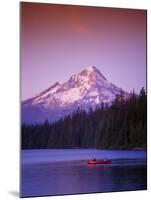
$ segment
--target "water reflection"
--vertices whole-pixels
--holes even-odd
[[[53,195],[66,194],[84,193],[101,192],[122,191],[127,190],[141,190],[146,189],[146,161],[135,162],[131,160],[132,164],[130,166],[130,160],[128,165],[121,161],[119,162],[115,161],[112,165],[88,165],[86,161],[78,161],[56,162],[52,163],[46,162],[47,163],[29,164],[24,164],[22,167],[22,197],[31,196]]]

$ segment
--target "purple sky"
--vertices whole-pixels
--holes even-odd
[[[79,72],[88,66],[96,66],[107,79],[114,84],[124,89],[128,92],[134,88],[137,93],[142,86],[146,86],[146,11],[142,10],[102,8],[98,7],[68,6],[48,4],[30,3],[21,3],[21,80],[22,100],[32,97],[51,86],[56,81],[62,83],[65,81],[72,75]]]

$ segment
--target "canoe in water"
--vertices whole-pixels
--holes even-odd
[[[111,164],[113,162],[110,160],[88,160],[88,164]]]

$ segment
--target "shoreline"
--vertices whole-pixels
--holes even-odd
[[[127,150],[125,151],[133,150],[137,150],[135,151],[140,150],[148,151],[147,150],[147,148],[135,147],[133,148],[105,148],[107,149],[101,148],[39,148],[35,149],[37,148],[29,149],[20,149],[21,151],[30,150],[91,150],[89,149],[94,150],[106,150],[104,151],[109,150],[107,151],[111,150],[112,151],[117,150],[115,151],[120,150],[124,150],[122,151]]]

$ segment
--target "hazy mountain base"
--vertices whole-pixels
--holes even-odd
[[[147,97],[144,88],[141,89],[139,96],[136,96],[134,92],[130,95],[129,99],[124,100],[123,94],[117,95],[111,107],[105,107],[103,103],[102,103],[101,107],[93,111],[91,109],[87,112],[79,109],[71,115],[67,116],[63,119],[61,119],[55,123],[51,124],[46,120],[44,124],[30,125],[22,124],[22,134],[21,141],[22,149],[30,149],[53,148],[87,148],[116,149],[139,148],[146,148],[147,144]]]

